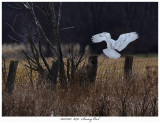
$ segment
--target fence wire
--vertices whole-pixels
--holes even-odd
[[[121,59],[117,61],[118,60],[105,59],[102,63],[102,60],[98,60],[100,64],[98,65],[96,81],[116,80],[123,79],[124,77],[124,67],[125,59]],[[134,58],[132,68],[132,75],[142,76],[146,75],[147,71],[157,71],[158,73],[158,58],[154,59],[148,59]],[[21,65],[21,68],[18,68],[16,76],[16,82],[21,83],[26,83],[30,82],[30,71],[26,67]],[[33,71],[32,74],[32,81],[37,81],[38,79],[38,73],[35,71]],[[80,68],[85,65],[86,65],[87,62],[86,61],[84,65],[84,63],[80,64],[79,68]],[[9,71],[9,68],[6,68],[6,76],[5,76],[6,78]]]
[[[117,62],[118,61],[113,61],[106,63],[108,62],[104,62],[104,64],[102,64],[102,66],[98,68],[97,79],[98,80],[102,81],[109,80],[116,80],[123,79],[124,77],[124,67],[125,59],[123,59],[119,61]],[[137,76],[145,76],[148,70],[149,71],[157,71],[158,73],[158,59],[146,59],[134,58],[132,68],[132,75]]]

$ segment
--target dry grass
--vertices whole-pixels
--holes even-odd
[[[2,112],[3,116],[49,116],[52,114],[55,116],[158,116],[158,74],[157,61],[152,62],[147,59],[140,59],[135,61],[133,67],[133,74],[128,80],[124,78],[123,74],[123,70],[124,59],[113,60],[107,59],[102,63],[103,59],[101,56],[99,59],[99,65],[97,79],[95,84],[89,84],[82,88],[79,84],[79,79],[75,78],[71,81],[69,86],[67,90],[61,89],[59,85],[57,85],[56,90],[52,91],[49,87],[42,87],[38,89],[36,88],[32,89],[29,79],[22,76],[28,74],[24,69],[22,74],[22,66],[18,67],[19,74],[18,72],[15,88],[12,94],[6,94],[3,90],[2,97]],[[36,75],[35,77],[34,83],[37,84]],[[144,68],[138,68],[142,66]]]
[[[6,58],[15,58],[16,57],[17,59],[17,56],[20,56],[20,52],[23,50],[26,50],[28,46],[24,46],[26,45],[22,43],[21,44],[17,44],[15,43],[13,44],[3,44],[2,49],[2,55]]]

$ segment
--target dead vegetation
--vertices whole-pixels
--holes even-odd
[[[80,84],[80,78],[76,78],[79,76],[75,74],[75,78],[71,79],[67,90],[60,87],[59,82],[56,87],[56,90],[51,90],[50,86],[44,85],[38,88],[33,89],[30,83],[26,82],[18,82],[15,86],[15,88],[12,94],[8,94],[4,92],[2,94],[2,108],[3,116],[49,116],[52,114],[55,116],[158,116],[158,72],[157,68],[153,68],[149,65],[145,67],[146,72],[142,76],[138,73],[133,73],[129,79],[122,78],[122,77],[117,80],[113,78],[117,75],[115,73],[118,72],[118,69],[115,71],[114,76],[111,80],[110,75],[106,75],[106,80],[96,80],[95,84],[91,83],[86,85],[82,87]],[[36,83],[36,81],[33,82]]]
[[[59,3],[58,10],[56,18],[55,3],[46,3],[40,9],[35,3],[29,2],[31,3],[19,3],[23,10],[24,24],[26,31],[26,36],[29,46],[29,54],[22,46],[21,50],[25,59],[24,61],[19,60],[23,66],[17,68],[17,72],[15,82],[12,79],[13,85],[9,93],[5,92],[8,73],[7,67],[5,59],[3,59],[2,78],[3,76],[2,87],[2,116],[51,116],[51,114],[55,116],[158,116],[158,69],[157,71],[158,64],[152,65],[148,63],[140,67],[136,66],[139,70],[134,71],[128,75],[124,77],[124,59],[122,58],[115,62],[111,59],[107,59],[104,63],[104,59],[100,61],[97,60],[97,56],[91,56],[84,60],[84,55],[86,51],[82,52],[79,46],[70,44],[64,49],[63,44],[61,47],[60,32],[66,30],[71,29],[74,27],[60,28],[61,12],[62,3]],[[51,41],[46,35],[35,12],[36,7],[45,15],[49,25],[52,29],[54,44]],[[54,52],[49,62],[47,58],[44,55],[42,48],[42,42],[48,43]],[[27,15],[28,11],[35,27],[36,31],[36,37],[32,36],[29,26]],[[132,70],[132,64],[128,68]],[[143,71],[143,75],[139,73]],[[38,45],[36,46],[35,39]],[[67,53],[65,56],[65,49]],[[144,62],[148,62],[145,59]],[[135,63],[133,63],[133,69]],[[125,73],[130,71],[125,71]]]

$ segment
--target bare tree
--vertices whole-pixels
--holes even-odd
[[[73,28],[73,27],[64,28],[60,29],[59,27],[61,18],[61,11],[62,3],[59,4],[59,7],[58,18],[56,18],[55,9],[54,3],[51,3],[43,4],[41,8],[34,3],[21,3],[23,7],[24,15],[25,25],[27,32],[27,38],[30,44],[30,46],[32,53],[33,56],[31,58],[24,50],[23,52],[28,61],[28,63],[30,66],[26,65],[28,67],[31,69],[38,71],[41,75],[43,75],[44,69],[40,63],[40,58],[42,59],[45,66],[47,68],[50,79],[53,79],[52,75],[51,77],[52,71],[58,70],[53,73],[57,73],[57,71],[59,71],[59,77],[61,85],[61,86],[66,88],[67,86],[67,81],[65,73],[63,57],[60,43],[60,39],[59,32],[63,30],[67,30]],[[42,28],[42,27],[35,13],[35,7],[39,7],[38,8],[46,17],[52,29],[53,34],[55,41],[55,46],[52,44]],[[57,58],[56,62],[54,62],[52,63],[52,67],[49,67],[49,65],[42,52],[41,45],[41,40],[42,34],[45,39],[52,47],[57,57]],[[28,25],[28,21],[26,17],[26,12],[29,12],[32,18],[36,28],[37,37],[36,38],[38,41],[39,45],[39,49],[36,48],[31,34],[30,33],[29,27]],[[56,69],[54,68],[58,67],[54,65],[56,64],[57,66],[57,60],[59,62],[58,66],[60,67]],[[56,84],[56,78],[54,77],[54,84]],[[53,75],[56,76],[58,75],[56,74]],[[30,65],[34,65],[32,66]]]

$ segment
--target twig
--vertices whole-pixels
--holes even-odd
[[[35,4],[35,8],[36,7],[45,15],[46,15],[45,11],[42,10],[37,4],[33,3],[34,6]]]
[[[30,10],[31,9],[29,3],[27,1],[26,3],[22,2],[22,6],[23,5],[25,9]]]
[[[16,35],[22,38],[23,38],[23,35],[20,34],[16,32],[10,24],[6,23],[5,24],[9,26]]]
[[[63,28],[58,31],[70,30],[68,29],[74,29],[76,27],[66,27],[68,28]]]
[[[39,71],[39,69],[34,68],[27,65],[23,63],[23,65],[29,68],[30,69],[37,71]],[[22,63],[21,60],[20,62]]]
[[[14,9],[24,9],[22,8],[18,8],[13,6],[8,3],[6,3],[8,6]]]
[[[16,20],[17,16],[17,15],[16,15],[13,22],[12,26],[13,28]]]
[[[31,57],[30,58],[24,50],[22,50],[22,52],[26,57],[29,61],[30,60],[35,64],[37,64],[36,61],[34,61]]]
[[[7,36],[13,40],[17,42],[21,42],[20,41],[12,37],[8,34]]]

